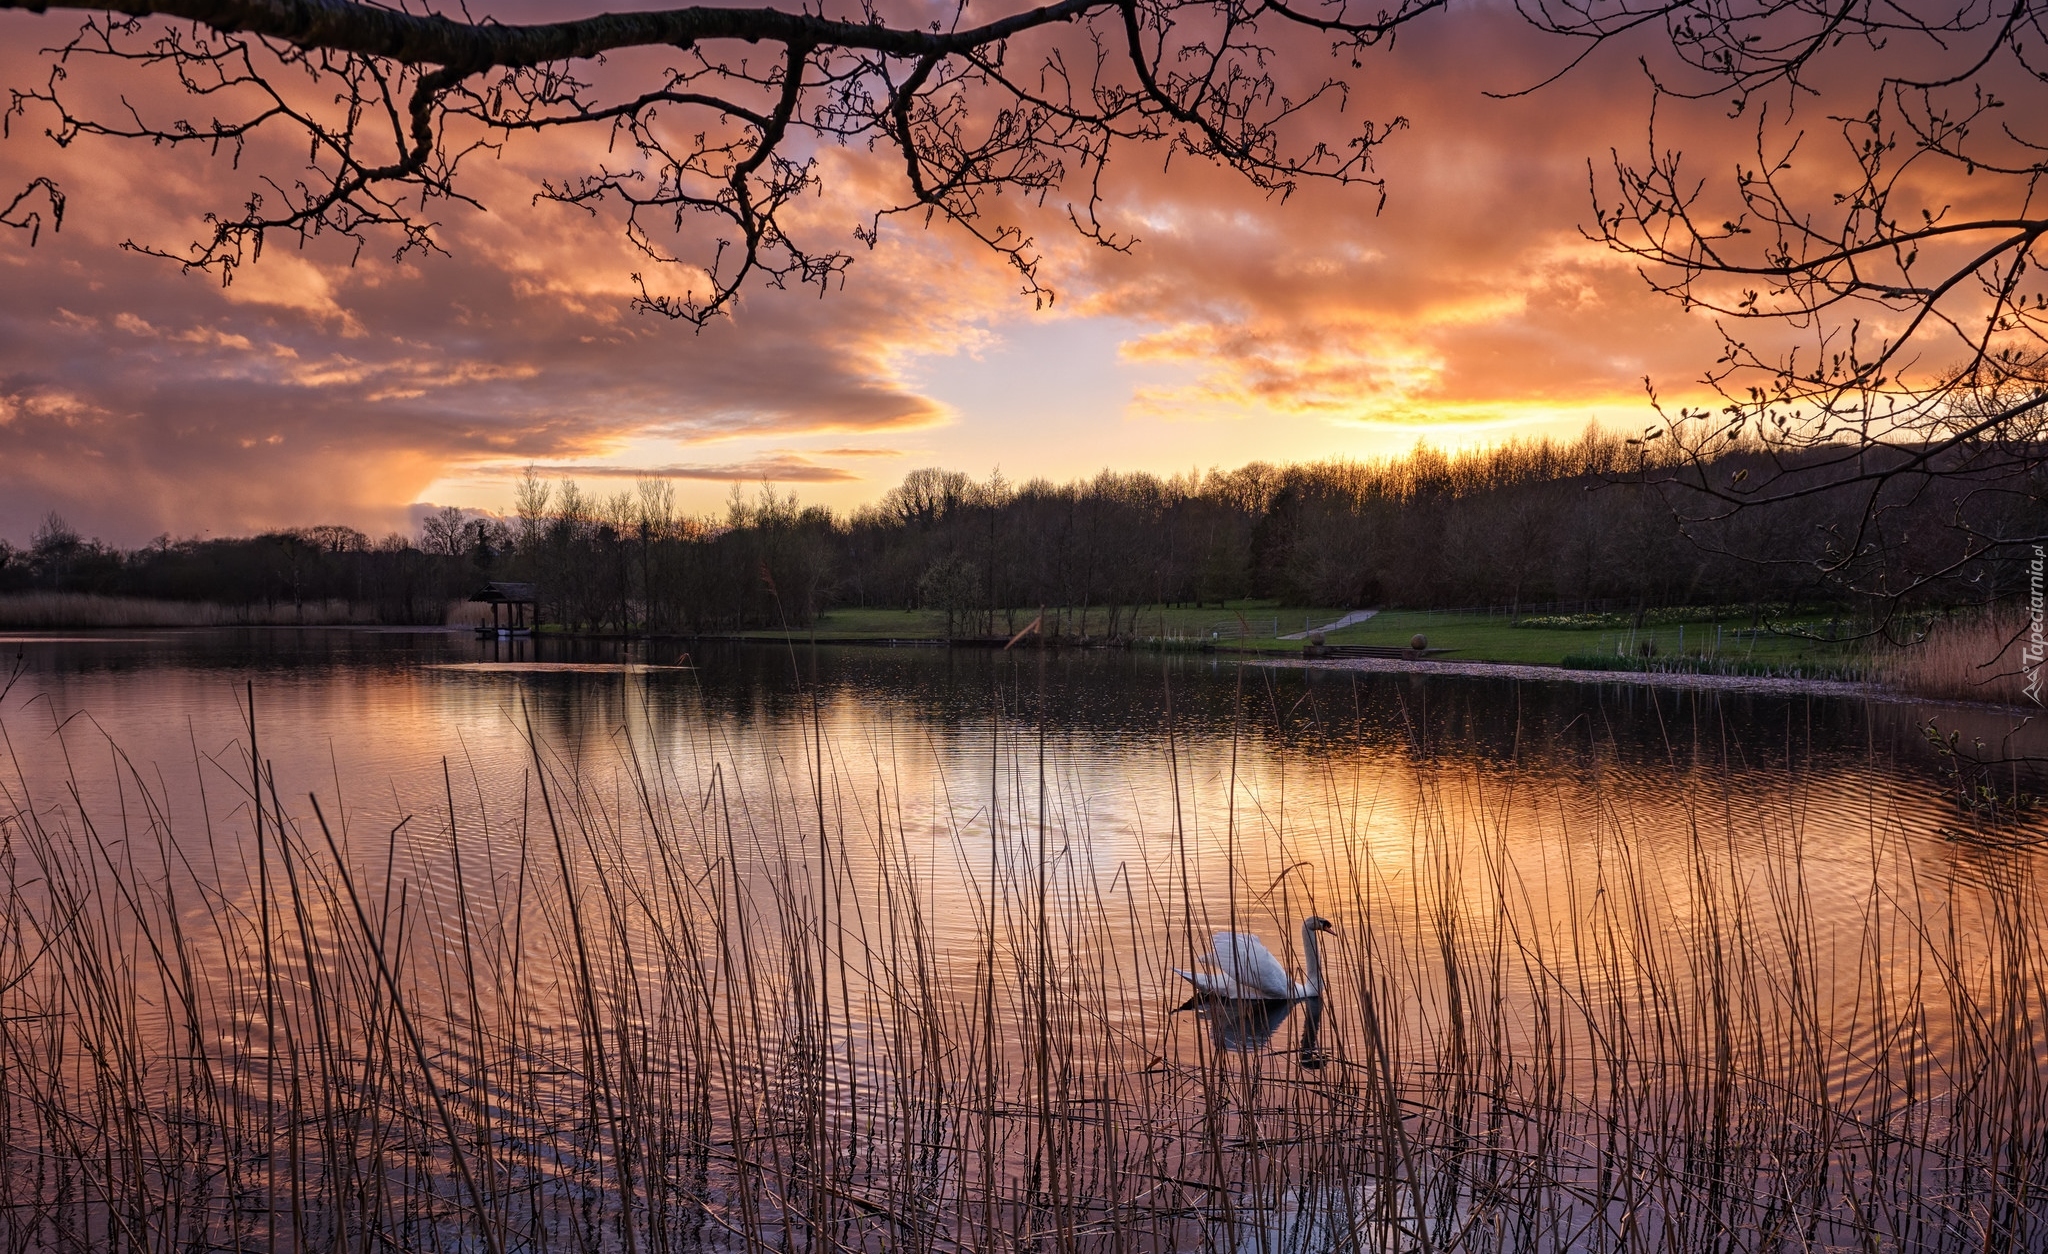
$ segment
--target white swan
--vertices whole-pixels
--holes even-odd
[[[1322,996],[1324,985],[1322,968],[1317,933],[1332,930],[1331,922],[1319,916],[1311,916],[1301,923],[1307,983],[1293,983],[1277,958],[1257,937],[1249,933],[1220,931],[1213,935],[1211,953],[1197,957],[1197,964],[1212,969],[1206,973],[1174,969],[1174,973],[1189,981],[1198,994],[1229,1000],[1295,1001]]]

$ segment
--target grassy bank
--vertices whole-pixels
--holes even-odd
[[[1117,640],[1162,639],[1274,647],[1276,636],[1304,630],[1304,624],[1320,625],[1341,617],[1346,611],[1282,605],[1271,601],[1239,601],[1219,607],[1156,606],[1122,607],[1117,614]],[[823,611],[812,626],[797,630],[798,635],[851,639],[945,640],[948,618],[942,611],[874,608],[836,608]],[[1048,629],[1070,639],[1102,640],[1110,634],[1110,614],[1101,607],[1052,607],[1047,610]],[[1036,608],[997,612],[994,621],[994,635],[1009,636],[1031,623],[1038,613]],[[984,621],[977,616],[969,626],[964,618],[956,623],[955,635],[979,635]],[[751,638],[782,639],[783,631],[765,629],[740,634]],[[1300,648],[1298,640],[1287,647]]]
[[[1666,616],[1665,620],[1639,628],[1596,619],[1581,625],[1544,625],[1544,620],[1519,620],[1507,615],[1393,610],[1326,636],[1329,644],[1406,645],[1417,633],[1426,637],[1431,648],[1448,648],[1456,660],[1562,665],[1575,658],[1643,659],[1647,663],[1689,657],[1762,668],[1812,668],[1841,665],[1850,656],[1846,647],[1767,631],[1752,632],[1749,618],[1703,611],[1696,617]]]
[[[374,605],[333,600],[294,604],[238,605],[46,591],[0,595],[0,629],[25,630],[177,628],[236,626],[340,625],[373,624],[378,621]],[[472,608],[458,601],[449,606],[441,621],[463,621],[474,614]]]
[[[1852,648],[1764,630],[1752,632],[1748,616],[1661,612],[1642,628],[1628,625],[1627,617],[1581,616],[1566,620],[1520,619],[1504,614],[1384,609],[1366,621],[1324,634],[1331,645],[1406,646],[1417,633],[1455,660],[1564,666],[1570,659],[1617,659],[1612,668],[1626,669],[1630,657],[1661,666],[1687,656],[1756,673],[1841,672],[1855,664]],[[1305,642],[1280,638],[1341,620],[1349,610],[1249,601],[1228,603],[1223,609],[1146,606],[1120,616],[1127,640],[1137,647],[1218,648],[1254,652],[1298,653]],[[945,615],[936,612],[881,609],[837,609],[824,612],[813,626],[795,633],[800,637],[858,640],[944,639]],[[1080,635],[1084,625],[1097,634],[1107,628],[1106,613],[1065,610],[1063,620],[1068,636]],[[1013,630],[1010,616],[997,616],[998,634]],[[1036,612],[1015,614],[1016,628],[1028,624]],[[782,632],[754,632],[752,638],[782,639]]]
[[[1817,670],[1843,664],[1844,650],[1787,636],[1746,635],[1747,620],[1703,617],[1636,628],[1531,625],[1503,615],[1391,610],[1326,635],[1327,643],[1404,646],[1418,633],[1455,660],[1560,665],[1576,658],[1617,657],[1662,660],[1697,654],[1754,667]],[[0,630],[374,624],[376,607],[339,601],[245,606],[66,593],[41,592],[0,596]],[[1148,606],[1120,612],[1118,641],[1138,647],[1209,648],[1258,653],[1299,653],[1303,640],[1281,638],[1338,621],[1349,610],[1287,605],[1266,601],[1248,601],[1203,608]],[[742,632],[742,638],[779,641],[787,637],[848,641],[945,641],[947,616],[938,611],[859,608],[828,609],[805,629]],[[1110,624],[1106,610],[1074,609],[1050,611],[1048,618],[1067,639],[1103,640]],[[1008,635],[1030,623],[1036,611],[997,615],[996,634]],[[456,625],[475,621],[479,607],[454,601],[442,620]]]

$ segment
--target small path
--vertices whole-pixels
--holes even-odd
[[[1349,612],[1337,620],[1320,627],[1308,629],[1302,632],[1283,635],[1276,637],[1283,640],[1304,640],[1310,634],[1317,631],[1328,633],[1368,620],[1375,616],[1380,611],[1373,609]]]

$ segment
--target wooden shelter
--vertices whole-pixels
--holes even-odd
[[[537,631],[541,623],[537,587],[534,583],[493,581],[488,583],[469,598],[471,603],[488,603],[492,609],[492,631],[527,633]]]

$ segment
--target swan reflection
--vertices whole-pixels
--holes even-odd
[[[1303,1022],[1297,1052],[1301,1066],[1312,1071],[1323,1066],[1326,1056],[1318,1045],[1324,1007],[1320,996],[1298,1000],[1262,1000],[1212,997],[1198,994],[1176,1009],[1194,1011],[1207,1025],[1217,1049],[1232,1052],[1257,1052],[1269,1049],[1276,1034],[1298,1005],[1303,1009]]]

